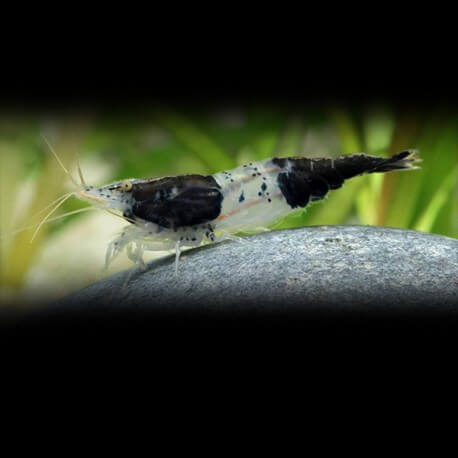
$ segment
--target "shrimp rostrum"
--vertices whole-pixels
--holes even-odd
[[[387,158],[358,154],[343,156],[334,159],[295,157],[269,159],[243,165],[229,171],[224,171],[208,176],[194,174],[150,179],[129,179],[99,187],[85,185],[80,168],[81,189],[72,194],[83,200],[124,218],[129,224],[116,239],[109,244],[106,256],[106,267],[125,249],[128,257],[139,266],[144,266],[143,251],[154,251],[175,250],[177,269],[180,249],[223,240],[240,231],[250,231],[266,227],[291,212],[305,207],[311,202],[323,199],[329,191],[340,188],[347,179],[367,173],[387,172],[397,170],[414,169],[417,159],[415,150],[408,150]]]

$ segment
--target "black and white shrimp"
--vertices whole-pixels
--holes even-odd
[[[363,174],[415,169],[418,160],[415,150],[408,150],[388,158],[384,158],[363,154],[342,156],[334,159],[297,157],[273,158],[246,164],[233,169],[206,176],[193,174],[150,179],[127,179],[100,187],[88,186],[84,181],[81,171],[78,166],[81,183],[78,190],[71,195],[120,216],[130,223],[115,240],[108,245],[106,256],[106,268],[124,249],[132,261],[139,266],[144,266],[143,255],[145,251],[175,250],[176,258],[175,269],[176,273],[181,248],[198,246],[205,243],[214,243],[232,237],[234,233],[266,227],[295,210],[304,208],[311,202],[323,199],[329,191],[340,188],[347,179]]]

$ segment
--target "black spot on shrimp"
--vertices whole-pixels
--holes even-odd
[[[273,158],[271,162],[281,168],[285,168],[287,164],[288,160],[288,158]]]
[[[135,217],[158,224],[163,227],[176,229],[180,227],[193,226],[213,220],[219,216],[223,199],[220,187],[214,178],[210,176],[192,175],[171,177],[134,184],[132,193],[134,201],[132,211]]]
[[[344,182],[344,178],[336,167],[336,161],[332,159],[318,159],[299,158],[291,160],[295,168],[306,172],[308,171],[311,176],[318,176],[327,183],[329,188],[331,190],[340,188]]]
[[[290,158],[288,164],[290,170],[279,174],[278,179],[278,183],[281,190],[289,205],[293,208],[306,206],[310,200],[313,201],[323,199],[329,190],[330,186],[325,178],[320,174],[323,170],[318,170],[311,165],[311,159],[296,159]],[[283,163],[286,167],[286,162]]]
[[[242,191],[239,197],[239,200],[238,200],[240,203],[244,201],[245,200],[244,193],[243,191]]]
[[[308,204],[310,197],[310,188],[308,183],[303,174],[292,172],[284,172],[279,174],[277,179],[280,189],[288,204],[293,208],[300,207],[304,207]]]
[[[328,191],[329,187],[327,183],[323,178],[318,175],[310,175],[308,178],[311,194],[311,200],[314,201],[319,200],[324,198]]]

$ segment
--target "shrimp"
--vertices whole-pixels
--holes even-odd
[[[139,268],[146,268],[142,257],[145,251],[175,250],[175,274],[178,274],[178,265],[181,249],[234,238],[237,232],[263,229],[293,211],[305,208],[309,203],[323,199],[329,191],[340,188],[347,179],[363,174],[415,169],[419,161],[416,150],[406,150],[387,159],[364,154],[345,155],[334,159],[295,157],[268,159],[243,165],[229,171],[224,171],[208,176],[194,174],[146,179],[131,178],[98,187],[87,185],[78,163],[79,184],[70,174],[50,147],[59,163],[77,187],[77,191],[65,195],[39,225],[34,235],[53,212],[67,199],[74,196],[124,219],[130,224],[108,245],[105,261],[106,269],[120,253],[126,250],[127,255]]]

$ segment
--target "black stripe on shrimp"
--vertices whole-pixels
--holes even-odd
[[[323,199],[328,191],[340,188],[345,180],[366,173],[387,172],[395,170],[412,169],[412,163],[416,161],[415,151],[408,150],[387,159],[363,154],[357,154],[331,159],[285,158],[272,158],[272,163],[285,170],[278,174],[277,182],[282,193],[291,208],[304,207],[311,201]]]

